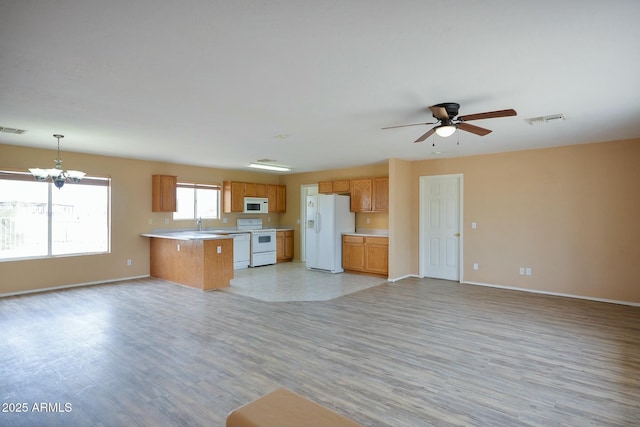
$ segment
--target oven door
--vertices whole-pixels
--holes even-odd
[[[271,252],[276,251],[276,239],[275,232],[252,232],[251,243],[252,253]]]

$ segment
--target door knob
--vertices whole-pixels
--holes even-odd
[[[454,235],[455,237],[459,237],[460,235],[459,231],[458,233],[455,233]]]

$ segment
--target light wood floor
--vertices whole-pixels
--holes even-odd
[[[640,308],[546,296],[430,280],[409,279],[393,284],[385,284],[327,301],[307,302],[267,302],[227,292],[203,292],[157,280],[142,280],[0,299],[0,404],[27,403],[29,413],[0,413],[0,426],[223,426],[228,411],[279,387],[286,387],[368,426],[478,425],[483,426],[623,426],[640,425]],[[71,413],[31,413],[33,403],[71,404]]]

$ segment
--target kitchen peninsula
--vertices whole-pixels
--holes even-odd
[[[227,235],[222,235],[209,232],[184,231],[180,232],[166,232],[146,233],[141,235],[150,238],[150,276],[205,290],[209,290],[230,287],[230,281],[234,276],[233,253],[233,238]]]

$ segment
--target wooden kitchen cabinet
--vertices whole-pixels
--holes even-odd
[[[318,182],[318,193],[321,194],[332,194],[333,192],[333,182],[331,181],[321,181],[323,182]]]
[[[176,198],[177,178],[176,176],[162,175],[152,175],[152,212],[176,212]]]
[[[387,275],[388,273],[388,237],[365,237],[364,247],[365,257],[365,272],[376,274]]]
[[[380,177],[378,178],[373,178],[372,185],[373,183],[372,192],[372,212],[388,212],[389,206],[389,181],[388,177]]]
[[[267,197],[266,184],[252,183],[245,183],[244,197]]]
[[[266,188],[268,201],[269,201],[269,212],[278,213],[282,213],[286,212],[286,186],[283,185],[267,184]]]
[[[343,238],[343,269],[350,271],[354,271],[388,276],[388,237],[345,235]]]
[[[239,182],[223,181],[223,213],[242,213],[244,210],[244,200],[246,188],[246,183]]]
[[[277,262],[285,262],[292,261],[294,254],[294,234],[293,230],[284,230],[276,232],[276,244]]]
[[[389,198],[389,184],[388,177],[379,177],[375,178],[358,179],[350,181],[351,203],[351,212],[388,212]]]
[[[341,180],[337,181],[333,181],[332,183],[333,189],[333,193],[340,194],[346,194],[350,193],[350,181],[348,180]]]
[[[324,181],[318,182],[318,192],[321,194],[349,194],[351,190],[350,187],[350,180],[339,180],[337,181]]]
[[[182,240],[159,238],[150,238],[150,276],[159,278],[204,290],[208,290],[229,287],[234,276],[233,259],[233,238],[209,240]]]
[[[223,184],[223,213],[240,213],[244,212],[244,197],[261,197],[268,198],[269,202],[269,212],[278,213],[286,212],[286,186],[282,185],[225,181]]]
[[[345,235],[343,237],[342,260],[342,266],[344,270],[359,271],[364,271],[365,262],[364,259],[364,237]]]
[[[350,181],[350,196],[351,212],[372,212],[372,178],[367,179],[358,179]]]

